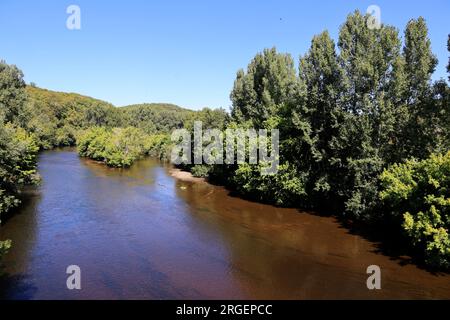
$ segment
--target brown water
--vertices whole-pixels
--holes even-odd
[[[141,161],[128,170],[110,169],[91,161],[79,159],[75,152],[65,150],[42,153],[38,167],[44,180],[18,214],[9,219],[0,230],[0,239],[13,239],[14,247],[5,258],[7,277],[0,281],[0,294],[3,298],[24,299],[192,299],[200,298],[259,299],[282,298],[287,299],[408,298],[450,298],[450,276],[432,274],[411,264],[404,264],[378,253],[377,244],[351,234],[334,219],[250,202],[229,195],[225,189],[205,183],[182,182],[171,177],[166,167],[151,159]],[[366,267],[374,264],[380,266],[382,271],[382,291],[369,291],[366,286]],[[69,291],[66,287],[66,268],[70,265],[79,265],[82,273],[82,290]]]

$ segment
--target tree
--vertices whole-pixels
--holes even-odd
[[[448,36],[447,46],[449,53],[450,51],[450,33]],[[450,58],[449,56],[449,61],[447,67],[447,71],[449,74],[449,82],[450,80]]]
[[[383,25],[378,29],[369,29],[366,22],[368,18],[357,11],[346,19],[340,30],[338,45],[340,49],[339,61],[343,71],[343,82],[344,88],[341,103],[341,109],[344,113],[339,126],[339,133],[331,143],[336,155],[331,161],[340,165],[344,177],[335,188],[345,203],[346,211],[356,217],[371,217],[370,213],[375,208],[378,189],[377,182],[378,176],[386,162],[390,160],[390,151],[395,140],[396,126],[399,120],[399,110],[396,104],[401,93],[403,76],[402,71],[402,61],[400,55],[400,41],[397,30],[392,27]]]
[[[341,116],[339,105],[342,89],[342,69],[338,62],[334,41],[330,38],[329,33],[326,31],[313,38],[310,49],[306,55],[300,59],[299,76],[301,84],[305,86],[306,92],[305,96],[300,96],[292,110],[292,127],[287,134],[296,142],[292,143],[286,142],[285,146],[295,146],[288,153],[292,153],[291,161],[295,161],[297,168],[309,176],[308,191],[311,196],[318,197],[316,203],[323,203],[323,199],[330,200],[329,194],[337,178],[336,171],[331,160],[334,155],[330,143],[338,133],[339,120]]]
[[[0,60],[0,117],[2,117],[5,122],[19,121],[22,125],[24,121],[24,116],[23,111],[26,99],[25,84],[23,77],[23,73],[15,65],[7,65],[4,60]]]
[[[251,121],[255,128],[262,128],[264,122],[272,116],[278,115],[288,103],[294,99],[296,94],[297,84],[296,74],[292,57],[288,54],[283,54],[277,53],[276,48],[266,49],[261,53],[258,53],[248,66],[247,71],[239,70],[230,96],[232,101],[232,116],[237,122]]]
[[[21,188],[25,185],[35,183],[38,179],[36,172],[36,155],[38,148],[33,137],[28,134],[20,125],[24,125],[25,119],[23,112],[26,100],[25,85],[22,72],[14,66],[7,65],[2,61],[0,64],[0,216],[18,205],[20,202],[18,195]]]
[[[11,209],[20,205],[19,192],[23,186],[36,183],[39,178],[36,169],[36,159],[38,147],[33,138],[23,129],[9,124],[0,124],[0,217]]]
[[[408,118],[402,130],[404,143],[403,148],[406,157],[413,157],[424,158],[434,151],[435,147],[434,141],[435,130],[433,129],[435,122],[435,109],[433,111],[431,77],[438,62],[431,50],[431,45],[425,20],[421,17],[409,21],[406,27],[405,34],[405,45],[403,51],[405,62],[405,68],[407,83],[407,89],[405,98],[408,110]]]
[[[438,62],[437,59],[431,50],[431,42],[428,36],[428,29],[424,17],[420,17],[417,19],[413,19],[408,22],[405,32],[405,39],[404,54],[406,63],[405,68],[407,76],[408,86],[408,102],[410,105],[420,101],[420,99],[426,96],[430,88],[431,78],[432,75]]]
[[[386,204],[393,219],[398,220],[412,245],[419,249],[423,254],[428,264],[437,267],[450,268],[450,239],[448,231],[450,226],[450,151],[444,155],[433,155],[429,158],[421,161],[411,160],[401,164],[397,164],[384,171],[381,176],[382,190],[379,196]]]

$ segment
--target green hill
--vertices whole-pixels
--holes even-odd
[[[139,104],[127,106],[119,108],[122,116],[123,125],[136,127],[141,129],[147,133],[167,133],[174,129],[183,127],[186,121],[194,116],[198,112],[176,106],[178,105],[160,103],[151,103],[147,104]]]
[[[74,93],[57,92],[27,85],[26,91],[28,96],[28,100],[25,110],[29,119],[27,129],[37,137],[42,149],[49,149],[54,147],[75,145],[78,132],[88,128],[96,126],[109,127],[127,127],[131,126],[139,128],[148,133],[167,133],[173,129],[183,127],[185,121],[193,117],[197,112],[171,104],[159,103],[133,105],[122,107],[116,107],[110,103],[93,98]]]

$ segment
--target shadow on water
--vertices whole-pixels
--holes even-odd
[[[251,196],[245,196],[231,189],[226,188],[227,194],[230,198],[239,199],[251,202],[256,205],[263,204],[276,208],[285,209],[294,209],[300,214],[307,214],[318,217],[335,219],[339,226],[349,234],[358,236],[370,242],[374,248],[373,253],[381,254],[396,262],[401,266],[412,265],[418,268],[436,276],[441,275],[449,275],[450,271],[446,271],[438,270],[425,264],[420,252],[414,250],[406,238],[403,234],[403,230],[392,225],[380,223],[376,223],[372,225],[362,222],[356,222],[350,219],[331,213],[339,211],[335,209],[330,209],[330,204],[326,207],[317,209],[285,207],[279,206],[263,199],[256,199]],[[207,181],[211,184],[217,187],[222,187],[221,182],[211,181]]]
[[[359,235],[333,217],[292,209],[280,208],[250,201],[233,196],[224,188],[203,182],[182,181],[171,176],[168,167],[153,159],[144,159],[128,170],[115,170],[79,157],[73,152],[52,151],[43,154],[40,159],[40,171],[44,179],[40,194],[30,199],[18,214],[11,216],[1,230],[1,237],[13,239],[14,246],[5,258],[6,274],[0,282],[0,297],[11,299],[237,299],[271,299],[408,298],[431,298],[450,297],[450,277],[438,278],[410,264],[401,265],[383,254],[376,239],[366,234]],[[77,263],[83,271],[83,290],[75,292],[66,289],[66,266]],[[375,292],[366,289],[366,267],[373,264],[383,267],[383,290]]]
[[[0,277],[0,300],[32,300],[38,290],[31,280],[29,275],[25,275],[21,274],[17,275],[2,274]]]
[[[1,225],[0,227],[6,225],[8,222],[10,220],[16,216],[23,214],[27,212],[27,208],[34,206],[38,200],[40,196],[39,187],[37,186],[30,186],[23,190],[19,196],[20,204],[18,207],[11,209],[8,213],[1,215]]]
[[[37,287],[33,283],[30,276],[26,272],[26,267],[32,245],[35,241],[37,220],[35,214],[38,206],[41,200],[40,186],[26,187],[20,195],[21,205],[2,217],[2,221],[0,229],[1,240],[12,239],[12,246],[9,251],[3,258],[0,274],[0,299],[19,299],[23,300],[32,299],[37,291]]]
[[[412,248],[406,237],[402,235],[404,231],[400,228],[394,227],[390,225],[380,223],[376,225],[372,226],[363,223],[359,223],[342,219],[338,219],[341,228],[345,229],[349,234],[358,236],[370,242],[374,245],[373,253],[381,254],[402,266],[406,266],[410,265],[418,268],[435,276],[446,276],[450,275],[450,271],[445,271],[437,269],[425,264],[424,259],[421,252]]]

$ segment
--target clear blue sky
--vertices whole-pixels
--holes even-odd
[[[338,29],[350,12],[357,9],[365,12],[369,5],[376,4],[381,8],[382,22],[394,25],[403,32],[408,19],[424,16],[428,23],[433,50],[440,60],[434,79],[448,76],[445,69],[448,59],[446,46],[447,36],[450,31],[450,0],[404,1],[386,1],[316,0],[312,1],[254,0],[198,1],[148,0],[144,1],[130,0],[125,1],[85,0],[58,1],[54,0],[27,1],[21,0],[0,0],[0,58],[18,66],[24,71],[26,82],[35,82],[38,86],[54,90],[80,93],[108,101],[118,106],[144,102],[169,102],[196,109],[207,106],[227,108],[230,104],[229,95],[237,70],[245,67],[255,54],[265,48],[275,46],[281,51],[291,53],[296,59],[308,49],[312,36],[327,28],[336,40]],[[66,9],[71,3],[81,7],[81,31],[71,31],[66,28]]]

